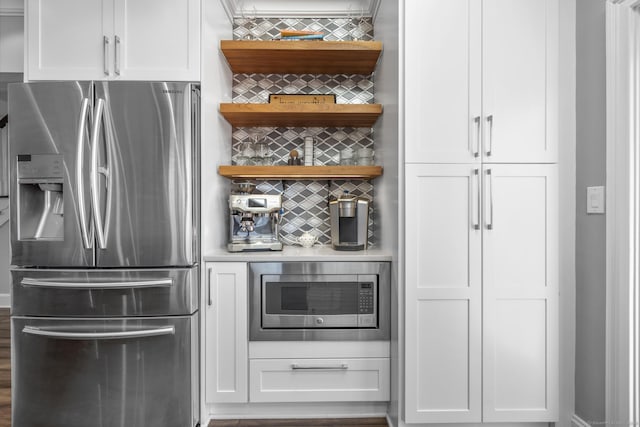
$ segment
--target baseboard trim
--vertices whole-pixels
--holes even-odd
[[[593,427],[588,422],[582,419],[582,418],[575,414],[573,414],[571,418],[571,421],[572,427]]]
[[[9,294],[0,294],[0,307],[4,307],[9,308],[11,304],[11,295]]]

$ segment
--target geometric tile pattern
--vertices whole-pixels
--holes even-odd
[[[337,104],[365,104],[374,103],[373,83],[372,75],[344,74],[331,75],[323,74],[269,74],[256,73],[252,74],[234,74],[233,79],[232,100],[236,103],[268,103],[270,94],[318,94],[335,95]]]
[[[369,246],[375,246],[373,186],[371,182],[363,180],[345,181],[328,181],[299,180],[295,181],[251,181],[256,187],[254,193],[282,194],[284,212],[280,226],[280,238],[284,245],[295,245],[299,236],[306,231],[318,236],[318,244],[327,245],[331,244],[328,202],[331,196],[336,197],[345,191],[372,200],[369,222]],[[340,151],[350,147],[354,152],[359,148],[374,148],[372,129],[343,127],[337,128],[267,127],[234,127],[232,133],[232,164],[246,164],[252,161],[251,141],[256,138],[267,143],[273,164],[286,165],[290,151],[296,149],[302,158],[304,151],[304,136],[314,137],[314,165],[330,165],[339,163]],[[232,98],[234,103],[267,103],[269,94],[287,93],[316,94],[336,94],[336,103],[353,104],[375,103],[373,75],[263,74],[233,74]],[[285,19],[245,17],[234,21],[234,39],[243,39],[249,35],[254,39],[270,40],[279,35],[279,30],[285,28],[303,30],[323,31],[327,40],[351,40],[354,35],[361,40],[373,40],[373,28],[370,18],[336,19],[319,18]]]
[[[244,18],[235,19],[233,27],[233,39],[271,40],[279,38],[279,30],[288,29],[316,31],[324,32],[324,40],[335,41],[347,41],[356,39],[363,40],[373,40],[373,27],[371,18],[365,17],[339,18],[335,19],[323,18],[252,18],[248,12]]]
[[[312,136],[314,140],[314,165],[338,165],[341,151],[350,148],[355,152],[360,148],[373,148],[374,144],[373,136],[370,128],[309,128],[287,127],[268,128],[264,127],[256,128],[234,127],[232,133],[232,164],[247,164],[247,159],[255,155],[255,150],[251,144],[254,139],[254,135],[261,135],[260,140],[266,143],[271,155],[272,165],[286,165],[292,150],[297,150],[300,158],[304,158],[304,136]]]

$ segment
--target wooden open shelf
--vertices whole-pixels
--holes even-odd
[[[320,180],[343,179],[371,179],[382,175],[382,166],[242,166],[224,165],[219,167],[218,171],[219,175],[229,178],[240,179],[260,179],[267,180],[271,179],[282,180]]]
[[[269,41],[222,40],[220,45],[233,73],[261,73],[294,74],[308,73],[317,74],[371,74],[375,68],[382,50],[382,43],[377,41]]]
[[[371,127],[382,113],[382,104],[261,104],[221,103],[220,112],[230,124],[237,127],[266,126],[315,127]]]

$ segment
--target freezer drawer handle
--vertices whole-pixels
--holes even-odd
[[[41,280],[30,278],[23,278],[20,283],[24,286],[42,287],[51,288],[82,289],[118,289],[127,288],[134,289],[139,288],[162,287],[172,286],[173,282],[171,278],[166,278],[154,280],[133,281],[129,282],[125,281],[101,282],[85,283],[64,282],[49,280]]]
[[[344,363],[337,365],[302,365],[295,363],[291,365],[291,370],[348,370],[348,364]]]
[[[170,326],[154,329],[130,331],[104,332],[62,332],[46,330],[31,326],[25,326],[22,331],[23,333],[61,339],[76,340],[95,340],[118,339],[130,339],[166,335],[175,335],[175,326]]]

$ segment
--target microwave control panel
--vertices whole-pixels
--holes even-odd
[[[358,323],[358,327],[377,327],[376,310],[375,311],[376,300],[374,290],[375,289],[372,283],[359,283],[359,292]]]

